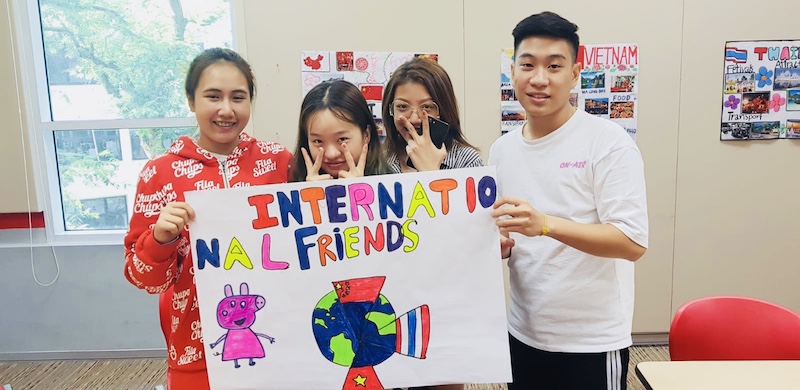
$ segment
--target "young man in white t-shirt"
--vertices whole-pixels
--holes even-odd
[[[582,64],[576,62],[579,41],[576,25],[553,13],[545,12],[525,18],[514,28],[515,61],[512,67],[512,79],[517,97],[527,114],[527,123],[499,138],[491,147],[489,165],[496,165],[499,198],[494,211],[500,231],[504,258],[509,258],[511,293],[509,324],[513,380],[508,389],[625,389],[631,339],[634,292],[634,262],[644,254],[648,245],[648,222],[643,160],[635,143],[621,126],[572,107],[569,102],[570,91],[579,80]]]

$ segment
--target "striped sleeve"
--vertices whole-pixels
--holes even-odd
[[[477,167],[483,166],[483,161],[478,151],[472,148],[456,144],[454,144],[452,150],[450,150],[442,164],[442,169],[453,169]]]

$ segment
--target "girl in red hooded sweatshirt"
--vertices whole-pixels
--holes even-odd
[[[170,390],[203,390],[209,388],[194,278],[194,270],[187,225],[195,216],[194,209],[183,200],[185,191],[261,185],[287,182],[291,153],[278,143],[258,141],[242,131],[250,119],[252,101],[256,92],[254,76],[248,63],[237,53],[228,49],[215,48],[204,51],[191,62],[186,79],[185,90],[189,107],[195,114],[199,129],[199,138],[179,137],[165,154],[148,162],[139,175],[133,215],[125,241],[125,275],[130,283],[152,294],[160,294],[160,319],[168,351],[167,385]]]

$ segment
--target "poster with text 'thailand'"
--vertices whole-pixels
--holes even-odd
[[[727,42],[725,47],[724,74],[722,88],[722,114],[720,130],[720,140],[756,140],[786,138],[800,138],[800,40],[746,41]]]

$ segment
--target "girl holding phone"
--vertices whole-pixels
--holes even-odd
[[[461,130],[457,103],[451,80],[446,72],[438,63],[423,58],[414,58],[397,68],[387,84],[383,98],[383,116],[387,135],[385,145],[390,166],[394,173],[475,167],[483,165],[479,152],[475,147],[468,143]]]

